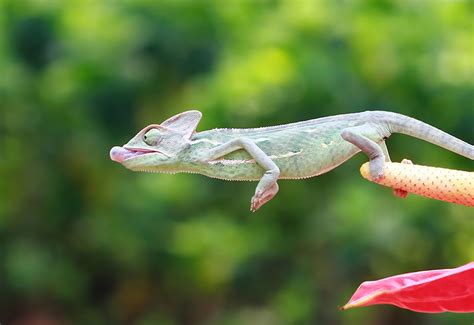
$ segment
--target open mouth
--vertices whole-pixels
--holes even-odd
[[[119,146],[116,146],[112,148],[110,152],[110,156],[111,160],[121,163],[129,159],[144,155],[153,153],[157,153],[156,151],[146,150],[133,150],[124,148]]]

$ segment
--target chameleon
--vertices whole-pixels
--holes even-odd
[[[392,133],[400,133],[427,141],[470,159],[474,160],[474,146],[419,120],[398,113],[383,111],[368,111],[330,116],[276,126],[253,128],[218,128],[199,132],[195,131],[202,117],[202,113],[196,110],[189,110],[178,114],[159,124],[148,125],[123,146],[114,146],[110,152],[110,159],[133,171],[172,173],[184,172],[195,173],[224,180],[239,180],[258,181],[255,192],[251,200],[250,210],[254,212],[274,197],[279,189],[277,179],[302,179],[320,175],[337,167],[359,152],[365,153],[369,159],[369,168],[372,179],[376,181],[384,177],[384,162],[391,162],[385,141]],[[402,197],[407,195],[403,190],[395,190],[395,194]]]

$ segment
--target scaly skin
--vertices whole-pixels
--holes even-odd
[[[474,146],[420,121],[399,114],[380,111],[372,111],[334,116],[277,126],[249,129],[216,129],[200,132],[195,131],[202,114],[197,111],[188,111],[172,117],[161,124],[150,125],[142,130],[124,146],[112,148],[110,155],[112,159],[135,171],[174,173],[179,172],[199,173],[211,177],[227,180],[260,180],[250,206],[253,212],[272,198],[278,191],[277,179],[296,179],[312,177],[329,171],[338,166],[360,151],[366,153],[370,160],[370,173],[375,180],[380,180],[383,176],[384,162],[390,161],[384,141],[393,133],[404,133],[430,142],[474,160]],[[406,194],[402,189],[396,192],[401,197]]]
[[[197,133],[191,140],[191,146],[185,151],[183,160],[189,171],[199,173],[211,177],[229,180],[246,180],[255,181],[260,179],[265,170],[244,150],[235,151],[221,158],[210,161],[202,161],[203,153],[219,144],[225,143],[233,139],[244,137],[252,141],[273,160],[280,170],[280,179],[295,179],[312,177],[326,172],[341,164],[359,151],[356,147],[341,138],[340,131],[356,123],[341,120],[340,122],[295,126],[290,129],[279,128],[245,129],[219,129]]]

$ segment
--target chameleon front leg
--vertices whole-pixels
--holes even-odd
[[[278,166],[274,163],[268,155],[264,152],[252,141],[246,138],[238,138],[229,141],[229,142],[222,144],[206,152],[206,161],[214,160],[222,157],[232,152],[242,149],[246,150],[251,157],[255,159],[256,163],[260,165],[265,171],[256,188],[255,193],[251,200],[251,205],[250,210],[254,212],[275,196],[279,188],[277,183],[280,173]]]

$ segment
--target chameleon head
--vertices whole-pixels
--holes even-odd
[[[201,117],[201,112],[193,110],[178,114],[160,124],[153,124],[148,126],[143,129],[126,144],[122,146],[116,146],[111,149],[110,156],[112,160],[120,163],[127,168],[134,171],[167,172],[176,172],[180,170],[179,157],[179,153],[189,146],[189,140],[195,131]]]

